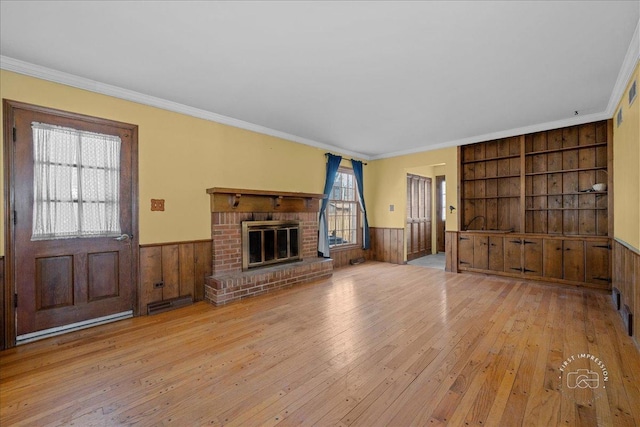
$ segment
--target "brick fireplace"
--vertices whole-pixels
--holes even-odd
[[[205,287],[205,299],[215,305],[220,305],[283,288],[331,276],[333,269],[333,260],[317,257],[318,218],[319,202],[324,196],[320,194],[295,193],[239,189],[213,188],[207,190],[211,198],[212,231],[213,273],[207,280]],[[242,226],[250,222],[296,222],[299,226],[301,247],[299,248],[301,260],[279,264],[262,266],[255,268],[243,268],[243,249]]]

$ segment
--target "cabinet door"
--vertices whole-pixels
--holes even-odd
[[[459,236],[458,249],[458,257],[459,269],[466,270],[472,267],[473,263],[474,236],[464,235]]]
[[[504,240],[504,271],[512,273],[518,272],[522,272],[522,240],[518,238],[506,237]]]
[[[563,241],[559,239],[544,239],[543,248],[543,271],[544,277],[547,277],[559,279],[563,279],[563,263],[562,259],[563,251]]]
[[[474,236],[473,262],[473,268],[487,270],[488,268],[488,236]]]
[[[585,277],[584,270],[584,241],[568,240],[563,241],[563,268],[564,272],[563,277],[566,280],[581,282],[583,282]]]
[[[543,250],[542,239],[537,238],[537,239],[526,238],[523,239],[524,255],[524,260],[523,271],[526,275],[539,276],[543,276],[542,263],[542,256]]]
[[[610,265],[611,247],[608,240],[601,241],[586,241],[586,257],[585,280],[588,283],[597,284],[604,288],[609,288],[611,281],[611,272]]]
[[[496,271],[504,271],[504,249],[503,245],[504,239],[503,237],[489,237],[489,243],[488,266],[489,270]]]

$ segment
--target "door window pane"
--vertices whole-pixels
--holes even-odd
[[[120,155],[121,141],[119,137],[41,123],[32,122],[34,158],[34,191],[32,240],[42,240],[84,237],[117,236],[121,235],[119,197]]]

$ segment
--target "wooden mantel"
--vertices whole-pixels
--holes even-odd
[[[211,212],[319,212],[319,201],[327,197],[322,194],[289,192],[262,190],[238,189],[213,187],[206,190],[210,196]]]

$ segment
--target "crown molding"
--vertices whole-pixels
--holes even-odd
[[[640,19],[639,19],[629,45],[621,68],[618,74],[616,82],[612,91],[606,111],[610,117],[614,116],[616,107],[625,94],[625,90],[631,76],[637,64],[640,60]]]
[[[557,121],[549,122],[507,130],[449,141],[428,146],[423,146],[412,149],[387,153],[379,155],[372,156],[371,160],[376,160],[420,153],[440,149],[453,147],[504,138],[560,128],[588,123],[597,121],[610,119],[612,117],[606,111],[599,113],[595,113],[582,116],[577,116]]]
[[[12,58],[0,54],[0,69],[13,72],[72,87],[137,103],[174,112],[263,134],[342,154],[348,155],[370,161],[370,156],[365,154],[347,150],[333,145],[323,143],[252,123],[174,102],[85,78]]]

